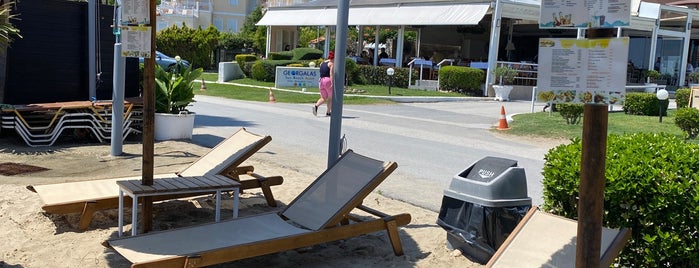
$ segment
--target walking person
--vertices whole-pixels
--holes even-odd
[[[318,107],[324,103],[327,105],[327,109],[326,116],[331,116],[331,109],[333,90],[333,84],[334,62],[333,64],[334,56],[334,52],[330,50],[327,60],[323,61],[320,65],[319,69],[320,75],[319,85],[320,97],[315,104],[312,110],[313,115],[317,116]]]

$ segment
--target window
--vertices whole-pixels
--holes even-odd
[[[214,27],[215,27],[220,31],[224,29],[223,26],[223,20],[221,19],[215,18],[214,20],[213,18],[213,23]]]
[[[227,22],[227,29],[232,32],[238,32],[238,20],[234,19],[228,19]]]
[[[238,6],[238,0],[228,0],[230,6]]]

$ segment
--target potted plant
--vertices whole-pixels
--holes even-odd
[[[661,73],[655,70],[644,70],[643,75],[646,80],[645,86],[650,86],[645,88],[645,92],[652,93],[654,93],[656,89],[657,83],[656,85],[655,80],[661,77]]]
[[[689,85],[690,87],[697,86],[699,85],[699,69],[688,74]]]
[[[187,110],[187,106],[192,102],[194,102],[193,83],[203,72],[202,68],[192,70],[191,66],[184,68],[174,68],[169,71],[164,70],[160,66],[156,65],[155,76],[155,131],[154,135],[156,140],[185,139],[191,139],[195,114]]]
[[[499,84],[493,85],[493,89],[495,92],[495,100],[504,101],[508,101],[510,92],[514,88],[510,85],[506,85],[513,82],[516,75],[517,75],[518,71],[508,66],[500,66],[495,69],[494,72],[495,77]]]

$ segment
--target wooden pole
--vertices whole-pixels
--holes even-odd
[[[608,117],[608,106],[597,104],[584,104],[581,167],[581,174],[579,190],[577,243],[576,252],[576,268],[599,267],[600,261],[600,256],[604,190],[605,186],[605,176]],[[588,38],[603,38],[614,37],[612,29],[588,29]]]
[[[156,18],[156,0],[149,0],[149,8],[151,31],[151,45],[150,47],[151,57],[144,60],[143,100],[143,131],[142,136],[143,140],[142,155],[142,185],[153,185],[154,157],[154,125],[155,103],[155,40]],[[152,230],[152,197],[143,197],[142,205],[143,217],[143,234]],[[137,223],[132,223],[132,227],[137,228]]]

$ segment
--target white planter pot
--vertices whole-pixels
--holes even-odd
[[[509,95],[511,91],[513,88],[513,86],[509,86],[505,85],[503,86],[497,85],[493,85],[493,89],[495,93],[495,98],[493,99],[500,101],[509,101]]]
[[[643,83],[647,86],[652,86],[650,87],[646,87],[645,90],[646,93],[655,93],[657,88],[654,86],[658,86],[657,85],[656,83]]]
[[[195,116],[195,113],[183,114],[156,113],[154,123],[154,139],[160,141],[164,140],[185,139],[191,139],[192,135]]]

